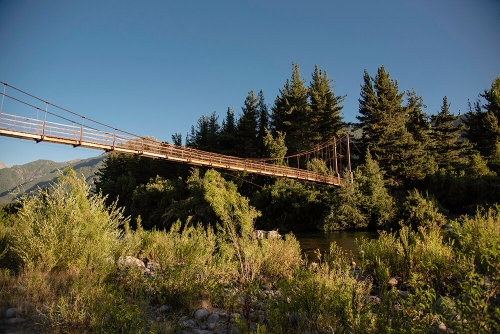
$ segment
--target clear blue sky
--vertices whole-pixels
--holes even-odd
[[[315,64],[335,80],[334,93],[347,96],[344,105],[344,120],[353,122],[358,112],[358,101],[364,68],[373,76],[382,64],[398,82],[401,91],[413,89],[423,97],[429,115],[439,111],[443,96],[447,95],[453,113],[466,112],[468,99],[475,100],[500,73],[500,0],[393,0],[339,1],[325,0],[301,1],[130,1],[124,0],[50,1],[0,0],[0,80],[75,112],[141,136],[149,135],[169,142],[176,131],[185,135],[201,116],[216,111],[221,122],[229,106],[239,113],[248,92],[263,90],[268,104],[272,104],[292,70],[292,62],[298,62],[302,76],[308,83]],[[39,159],[59,161],[97,156],[100,151],[0,137],[0,161],[10,165],[22,164]],[[5,104],[4,111],[9,112],[9,105]]]

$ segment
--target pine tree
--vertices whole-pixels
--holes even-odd
[[[413,135],[408,129],[408,124],[412,124],[408,115],[409,108],[415,111],[415,106],[409,105],[405,107],[402,105],[404,93],[399,93],[397,81],[392,80],[383,66],[378,69],[376,78],[371,78],[365,69],[364,76],[364,83],[361,87],[360,110],[361,116],[356,116],[363,131],[361,147],[364,158],[369,150],[392,186],[401,186],[424,178],[426,174],[435,172],[432,161],[425,153],[425,147]]]
[[[291,80],[287,80],[276,99],[272,111],[271,121],[273,126],[273,132],[280,131],[286,134],[286,145],[289,150],[289,154],[294,154],[305,150],[311,148],[309,125],[310,108],[308,100],[308,90],[305,86],[305,82],[301,79],[298,64],[292,63],[293,68]]]
[[[340,105],[346,97],[344,96],[336,97],[331,86],[332,80],[329,79],[326,71],[319,70],[317,66],[315,66],[309,88],[309,94],[311,110],[310,113],[310,118],[311,140],[313,145],[325,142],[335,136],[336,137],[340,136],[343,130],[343,124],[341,116],[341,111],[344,107]]]
[[[201,150],[212,152],[219,152],[220,150],[219,143],[220,127],[218,123],[218,117],[215,111],[209,116],[203,115],[198,119],[196,130],[193,125],[191,129],[191,134],[187,136],[186,141],[186,146],[194,148]]]
[[[461,139],[461,134],[464,130],[464,125],[460,120],[460,116],[456,116],[450,112],[447,97],[445,95],[440,112],[436,115],[431,116],[432,130],[431,134],[432,142],[432,150],[439,169],[443,169],[449,171],[455,171],[461,168],[463,157],[468,147],[468,142]]]
[[[417,94],[414,90],[407,92],[407,104],[405,108],[406,109],[407,121],[406,125],[409,132],[413,135],[414,139],[418,141],[426,148],[430,146],[430,140],[431,125],[428,120],[428,115],[423,112],[423,108],[427,107],[423,102],[423,98]]]
[[[182,134],[180,133],[175,133],[171,136],[173,144],[178,146],[182,146]]]
[[[222,154],[232,155],[236,155],[235,143],[237,135],[236,132],[236,123],[234,114],[234,110],[232,108],[228,108],[225,119],[223,120],[221,129],[220,134],[220,150]]]
[[[258,95],[257,118],[257,148],[259,157],[266,157],[266,148],[264,144],[264,139],[266,136],[269,129],[269,114],[267,105],[266,105],[263,91],[261,90]]]
[[[497,77],[493,82],[490,89],[479,95],[487,101],[482,106],[478,100],[474,105],[474,109],[469,105],[469,110],[466,116],[466,123],[468,127],[467,132],[467,137],[472,143],[474,148],[479,151],[482,156],[489,159],[500,155],[499,149],[500,147],[500,126],[498,122],[500,118],[500,77]]]
[[[242,108],[242,114],[238,121],[237,130],[237,142],[236,146],[238,155],[242,157],[257,157],[257,119],[258,99],[254,96],[254,92],[253,90],[248,93]]]

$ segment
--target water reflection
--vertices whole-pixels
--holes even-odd
[[[357,252],[355,240],[363,238],[374,239],[378,237],[378,233],[375,231],[336,231],[334,232],[313,232],[297,233],[295,235],[301,246],[302,250],[308,257],[309,261],[317,261],[315,252],[318,248],[323,253],[329,251],[330,243],[335,241],[346,252],[356,258],[358,254]]]

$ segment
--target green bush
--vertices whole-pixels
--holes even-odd
[[[409,191],[405,201],[403,204],[402,213],[402,219],[401,224],[411,226],[416,229],[417,227],[422,226],[434,227],[435,226],[440,227],[446,225],[446,218],[443,213],[447,213],[433,197],[429,195],[423,196],[418,190],[414,189]]]
[[[462,256],[467,257],[472,256],[477,273],[488,275],[500,284],[500,206],[496,205],[488,210],[480,209],[478,210],[475,217],[470,217],[466,216],[458,221],[452,221],[453,228],[449,231],[449,235],[453,241],[457,252]]]
[[[314,272],[301,268],[294,276],[281,281],[279,288],[281,295],[280,301],[270,301],[270,332],[277,333],[331,332],[354,333],[370,332],[373,327],[374,316],[370,311],[371,303],[366,298],[370,290],[370,285],[354,277],[349,271],[349,266],[344,266],[346,259],[340,259],[337,263],[325,262]]]
[[[86,183],[84,178],[78,178],[73,170],[67,169],[65,174],[59,178],[59,182],[47,189],[41,189],[36,196],[23,198],[21,207],[14,219],[14,224],[10,237],[10,246],[9,250],[19,262],[19,266],[30,266],[39,267],[42,271],[59,270],[79,270],[89,268],[99,269],[108,267],[113,261],[119,246],[120,230],[117,228],[127,222],[120,210],[113,206],[108,209],[105,205],[105,199],[99,194],[90,195],[90,188]]]

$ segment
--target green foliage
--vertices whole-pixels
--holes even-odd
[[[242,157],[251,158],[258,156],[257,127],[257,120],[259,99],[254,95],[254,91],[250,91],[247,96],[244,102],[244,107],[242,107],[242,114],[238,121],[236,135],[233,144],[235,148],[235,155]]]
[[[473,154],[469,157],[469,161],[466,166],[466,175],[472,178],[481,178],[487,176],[496,176],[495,172],[491,172],[487,165],[487,163],[481,155],[476,153],[477,154]]]
[[[283,230],[287,229],[297,231],[316,228],[323,220],[324,216],[328,209],[328,198],[329,194],[321,191],[313,187],[307,187],[293,180],[281,179],[277,179],[274,184],[266,186],[253,197],[252,201],[257,208],[262,212],[262,218],[256,222],[260,228],[270,229],[279,228]]]
[[[320,159],[314,158],[307,162],[307,169],[324,175],[331,175],[332,171],[328,168],[325,161]]]
[[[359,248],[363,255],[361,260],[361,268],[367,274],[372,274],[379,284],[381,289],[384,289],[390,277],[400,277],[404,281],[415,275],[441,293],[447,293],[457,288],[457,282],[468,267],[468,263],[457,263],[457,257],[454,253],[451,246],[444,242],[439,230],[433,229],[420,228],[416,231],[412,231],[409,227],[405,226],[397,233],[382,232],[377,240],[360,240]]]
[[[12,244],[10,250],[18,260],[20,266],[41,266],[43,270],[79,270],[90,267],[97,269],[108,266],[110,258],[113,259],[118,246],[118,239],[120,232],[116,229],[128,221],[122,215],[122,211],[113,206],[108,209],[105,204],[105,198],[97,194],[90,195],[90,189],[83,178],[78,178],[73,170],[69,169],[60,177],[59,182],[48,189],[42,190],[35,196],[27,197],[22,200],[22,205],[14,219],[14,227],[10,237]]]
[[[340,230],[358,228],[364,228],[368,226],[369,222],[369,217],[362,211],[362,195],[359,190],[357,182],[348,182],[345,186],[337,190],[329,212],[324,221],[323,228],[325,231]],[[349,177],[348,173],[345,173],[344,178]]]
[[[238,193],[234,184],[230,182],[226,182],[216,170],[209,170],[205,175],[203,182],[205,193],[205,198],[212,208],[217,216],[221,224],[218,228],[221,237],[227,239],[231,244],[234,249],[234,253],[239,263],[241,278],[243,282],[253,279],[260,270],[260,268],[256,268],[251,264],[259,257],[254,254],[259,250],[256,241],[252,237],[254,226],[254,220],[261,214],[249,205],[249,201]]]
[[[500,284],[500,207],[496,205],[488,210],[478,210],[474,218],[465,216],[461,220],[452,222],[453,228],[449,233],[454,242],[457,251],[463,256],[472,256],[477,273],[488,275]]]
[[[428,174],[432,174],[435,170],[434,160],[426,150],[428,143],[428,126],[420,108],[423,106],[422,99],[414,93],[409,94],[409,102],[406,107],[402,105],[404,93],[399,93],[397,81],[392,80],[383,66],[378,69],[376,78],[371,78],[365,69],[364,76],[364,83],[361,88],[360,109],[357,118],[360,122],[359,126],[363,129],[361,145],[363,158],[370,151],[374,158],[378,162],[390,185],[398,187],[421,180]]]
[[[354,180],[335,192],[330,205],[330,210],[324,221],[323,230],[336,230],[362,228],[370,226],[387,226],[395,218],[395,204],[386,187],[380,170],[376,161],[372,159],[368,151],[365,163],[358,167],[355,172]],[[346,173],[343,178],[349,179],[350,175]]]
[[[150,180],[147,184],[138,186],[133,190],[131,209],[131,216],[136,217],[140,216],[143,222],[143,226],[147,229],[164,226],[164,220],[163,216],[170,206],[175,200],[179,200],[182,195],[185,191],[185,186],[182,179],[171,180],[165,179],[157,175],[156,178]]]
[[[484,105],[480,105],[479,100],[474,104],[474,108],[469,107],[469,111],[466,115],[466,123],[468,127],[467,132],[467,138],[472,142],[474,149],[478,150],[483,157],[490,158],[497,154],[498,144],[500,141],[500,126],[498,121],[500,117],[500,77],[496,77],[493,81],[490,89],[479,95],[487,101]]]
[[[370,287],[349,274],[349,268],[346,264],[346,258],[331,256],[331,261],[323,263],[316,272],[302,269],[293,277],[282,281],[279,286],[283,302],[271,301],[270,330],[275,333],[301,333],[313,331],[323,332],[328,331],[352,333],[370,332],[373,316],[370,311],[370,304],[365,301],[364,297],[368,294]]]
[[[401,224],[411,226],[414,228],[421,226],[430,227],[443,227],[446,223],[446,218],[444,215],[446,212],[433,197],[428,194],[424,197],[417,189],[414,189],[409,191],[405,201],[402,206],[402,217]]]
[[[451,231],[443,231],[438,228],[433,215],[416,215],[423,226],[414,229],[404,225],[397,233],[382,232],[377,240],[359,240],[358,266],[354,265],[341,248],[333,243],[313,272],[305,267],[297,240],[290,234],[284,238],[257,240],[253,238],[253,224],[259,213],[236,190],[235,184],[225,181],[216,171],[208,171],[203,177],[193,171],[189,191],[211,209],[218,228],[177,221],[167,230],[143,230],[139,218],[135,231],[114,207],[106,208],[102,196],[91,193],[83,180],[69,170],[57,184],[33,197],[25,198],[17,214],[3,216],[0,222],[0,240],[6,241],[9,253],[16,255],[20,265],[16,273],[0,267],[0,309],[17,306],[24,318],[36,317],[36,330],[42,332],[110,332],[143,333],[161,328],[173,330],[179,317],[199,307],[199,300],[206,299],[232,313],[242,308],[243,317],[235,322],[240,330],[248,331],[249,310],[259,305],[269,323],[256,325],[256,332],[289,333],[318,332],[372,333],[381,332],[416,333],[436,332],[439,320],[455,332],[466,333],[497,332],[500,321],[497,304],[500,282],[500,209],[496,206],[452,223]],[[408,211],[436,213],[436,203],[411,190],[407,204]],[[146,273],[139,268],[125,266],[118,256],[131,256],[146,259],[153,271]],[[366,189],[378,189],[380,177],[372,160],[373,167],[363,166],[363,173],[373,172],[373,176],[359,183]],[[174,309],[161,325],[152,318],[151,309],[163,304],[171,305]],[[170,183],[158,177],[149,183],[151,195],[169,191]],[[262,291],[261,284],[277,287],[278,291]],[[387,287],[391,277],[399,279],[396,287]]]
[[[281,132],[277,131],[276,138],[274,138],[270,132],[266,130],[266,134],[263,139],[265,148],[267,153],[269,157],[277,159],[277,163],[283,165],[284,163],[284,158],[286,154],[288,149],[285,145],[285,135]]]
[[[368,217],[370,222],[371,223],[377,226],[387,226],[394,218],[396,209],[394,201],[387,188],[383,179],[383,174],[379,167],[377,161],[373,160],[369,151],[368,151],[365,159],[365,163],[358,167],[355,172],[355,181],[358,185],[359,192],[361,193],[361,206]]]
[[[333,80],[329,79],[326,71],[319,70],[317,66],[315,66],[309,88],[309,96],[311,109],[309,119],[312,139],[311,141],[313,145],[321,144],[329,140],[333,137],[338,137],[342,135],[343,125],[341,114],[343,107],[341,104],[344,100],[346,96],[336,96],[332,89],[331,85]]]
[[[0,209],[0,260],[4,262],[7,254],[8,254],[8,244],[12,227],[11,216],[2,209],[1,211]]]
[[[461,120],[460,116],[456,116],[450,112],[447,97],[445,95],[440,112],[436,115],[431,116],[432,129],[431,136],[432,140],[433,140],[431,149],[434,151],[434,158],[438,164],[438,168],[448,171],[458,171],[463,168],[464,160],[464,156],[470,148],[470,142],[462,139],[462,133],[465,129],[465,125]]]
[[[305,81],[301,79],[298,64],[294,63],[292,65],[293,69],[291,79],[287,79],[285,84],[278,95],[272,108],[271,121],[273,128],[273,133],[279,131],[286,134],[285,144],[288,149],[290,154],[294,154],[306,150],[310,148],[310,133],[309,116],[311,109],[308,100],[308,89],[305,85]]]

